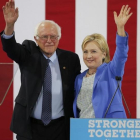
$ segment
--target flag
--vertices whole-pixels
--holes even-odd
[[[116,33],[117,31],[113,15],[113,11],[119,12],[123,4],[124,5],[129,5],[133,14],[126,25],[125,29],[129,35],[129,46],[128,59],[125,66],[125,71],[122,84],[122,90],[130,111],[132,118],[140,118],[140,73],[139,75],[140,67],[140,46],[140,40],[137,39],[140,38],[140,27],[137,25],[140,25],[140,16],[138,16],[140,13],[140,2],[137,0],[74,0],[19,0],[15,0],[16,5],[19,9],[19,17],[15,25],[15,33],[16,39],[18,43],[22,43],[26,39],[34,40],[34,30],[36,25],[40,22],[46,19],[53,20],[59,24],[62,29],[62,37],[59,44],[59,48],[65,49],[70,51],[75,52],[79,55],[83,71],[87,68],[83,62],[81,46],[83,40],[85,36],[94,33],[99,33],[103,35],[106,39],[109,45],[111,60],[113,56],[116,48],[115,41]],[[15,97],[17,96],[20,85],[20,72],[16,67],[17,63],[14,63],[13,69],[10,70],[13,71],[14,80],[3,103],[0,107],[0,140],[16,140],[15,136],[9,129],[13,110]],[[0,63],[13,63],[2,50],[2,46],[0,41]],[[0,32],[5,28],[5,22],[3,16],[2,10],[0,10]],[[0,7],[2,7],[8,0],[1,0]],[[14,72],[17,70],[16,74],[14,76]]]

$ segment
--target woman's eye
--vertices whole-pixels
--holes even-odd
[[[96,51],[92,51],[92,53],[96,53]]]
[[[87,51],[84,51],[84,53],[87,53]]]

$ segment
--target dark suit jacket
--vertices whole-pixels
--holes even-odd
[[[28,138],[32,138],[30,121],[30,117],[31,113],[41,91],[44,76],[47,64],[46,60],[42,54],[39,47],[37,46],[36,46],[35,42],[28,40],[26,40],[21,44],[16,43],[15,36],[14,36],[10,39],[5,39],[1,38],[3,47],[3,49],[11,59],[18,63],[21,73],[21,86],[18,95],[15,100],[15,106],[14,110],[10,129],[15,133],[23,137]],[[73,111],[72,106],[74,98],[74,82],[76,75],[80,73],[80,63],[78,55],[74,53],[67,51],[59,49],[56,50],[56,51],[58,58],[60,69],[62,79],[63,97],[65,119],[67,134],[69,133],[69,118],[74,116],[73,115]]]

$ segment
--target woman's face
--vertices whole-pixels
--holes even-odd
[[[84,62],[89,69],[97,69],[102,63],[103,58],[105,58],[105,54],[106,55],[104,51],[104,53],[99,49],[98,44],[94,41],[90,41],[92,42],[88,42],[83,49],[83,58]]]

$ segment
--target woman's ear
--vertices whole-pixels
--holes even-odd
[[[106,52],[103,52],[102,64],[103,63],[104,63],[106,55]]]
[[[106,52],[103,52],[104,58],[106,57]]]

